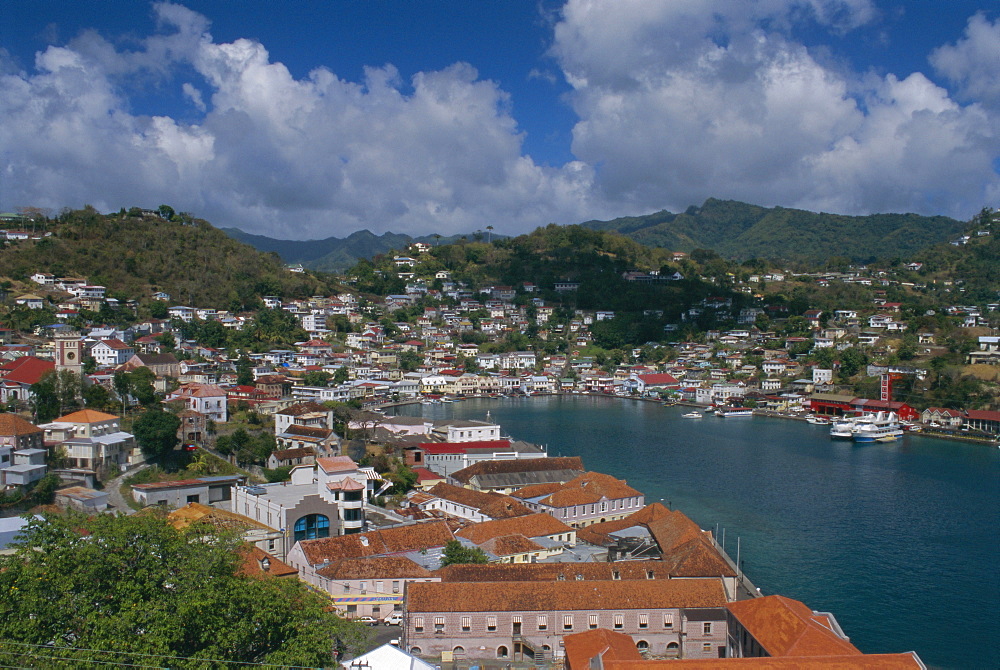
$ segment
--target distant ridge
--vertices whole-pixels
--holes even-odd
[[[699,207],[692,206],[682,213],[662,211],[642,216],[617,218],[609,221],[592,220],[579,225],[593,230],[618,233],[646,246],[688,252],[700,248],[713,250],[723,256],[739,260],[754,258],[815,262],[836,256],[864,262],[878,258],[909,257],[932,245],[948,241],[961,234],[967,224],[944,216],[925,216],[914,214],[880,214],[850,216],[779,207],[768,208],[736,201],[712,198]],[[285,263],[300,264],[309,269],[331,272],[344,271],[359,261],[394,250],[401,251],[414,241],[442,245],[464,238],[475,239],[486,234],[411,237],[405,234],[388,232],[378,236],[367,230],[356,231],[345,238],[332,237],[305,241],[285,240],[247,233],[235,228],[222,228],[226,234],[261,251],[277,253]],[[507,236],[493,234],[492,239],[502,239]]]
[[[580,225],[594,230],[618,232],[644,245],[688,252],[696,248],[711,249],[724,256],[741,260],[755,257],[785,260],[819,261],[835,255],[860,261],[897,256],[908,257],[929,246],[948,241],[962,232],[967,224],[948,217],[911,214],[875,214],[863,216],[849,216],[778,207],[767,208],[736,201],[709,199],[700,207],[691,207],[679,214],[663,211],[644,216],[619,218],[609,221],[589,221]]]
[[[392,250],[401,251],[414,242],[423,242],[434,245],[447,244],[472,235],[457,235],[437,238],[433,235],[414,237],[404,234],[388,232],[378,236],[367,230],[356,231],[345,238],[330,237],[318,240],[285,240],[247,233],[237,228],[221,228],[226,234],[261,251],[277,253],[286,264],[300,264],[309,269],[330,272],[343,271],[356,264],[359,259],[369,259]],[[507,236],[493,234],[492,239],[501,239]]]

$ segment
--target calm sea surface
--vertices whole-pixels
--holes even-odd
[[[645,494],[648,503],[663,499],[707,529],[725,529],[725,549],[736,559],[738,537],[744,570],[764,594],[781,594],[803,601],[813,610],[832,611],[855,645],[867,653],[915,650],[929,666],[955,668],[1000,668],[1000,449],[913,436],[896,443],[861,446],[829,439],[828,428],[795,421],[762,418],[684,419],[681,414],[690,410],[625,399],[568,396],[470,401],[440,405],[412,405],[398,409],[400,414],[445,418],[485,419],[488,411],[506,435],[547,446],[551,455],[580,455],[586,468],[620,477]]]

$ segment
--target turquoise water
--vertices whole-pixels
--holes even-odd
[[[803,601],[813,609],[833,612],[854,644],[867,653],[916,650],[928,666],[956,668],[1000,668],[1000,561],[996,558],[1000,531],[1000,449],[913,436],[896,443],[860,446],[828,439],[828,428],[795,421],[762,418],[682,419],[683,409],[624,399],[567,396],[518,399],[474,400],[448,405],[410,405],[399,413],[437,418],[485,419],[487,410],[507,435],[548,446],[550,455],[580,455],[586,468],[621,477],[646,494],[647,503],[662,499],[683,511],[704,528],[725,530],[726,549],[735,559],[738,536],[744,570],[765,595],[779,593]]]

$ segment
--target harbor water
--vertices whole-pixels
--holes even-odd
[[[773,418],[681,418],[691,409],[626,399],[576,396],[471,400],[441,405],[413,405],[397,408],[397,413],[435,418],[487,419],[499,422],[505,435],[546,446],[551,456],[581,455],[585,468],[620,477],[645,494],[647,503],[661,501],[683,511],[705,529],[716,530],[730,556],[740,559],[743,569],[764,594],[781,594],[805,602],[811,609],[833,612],[854,644],[867,653],[915,650],[929,666],[951,668],[1000,668],[1000,564],[997,551],[1000,540],[1000,449],[908,435],[898,442],[863,445],[829,439],[829,427]]]

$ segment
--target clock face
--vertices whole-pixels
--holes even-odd
[[[66,353],[66,358],[71,361],[74,360],[76,355],[75,352],[70,351]]]

